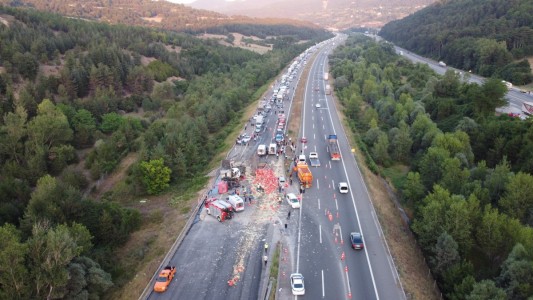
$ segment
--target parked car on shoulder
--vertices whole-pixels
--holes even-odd
[[[286,196],[286,200],[288,203],[293,209],[300,208],[300,202],[296,195],[293,193],[288,193]]]

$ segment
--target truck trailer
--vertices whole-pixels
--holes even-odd
[[[337,135],[336,135],[333,134],[328,136],[328,151],[330,154],[331,160],[339,160],[341,159],[341,155],[339,150],[338,143]]]
[[[328,83],[325,88],[325,93],[326,95],[330,95],[331,93],[331,87]]]

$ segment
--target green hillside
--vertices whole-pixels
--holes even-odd
[[[452,0],[441,1],[403,19],[391,22],[382,28],[380,35],[400,46],[425,56],[444,61],[448,64],[461,69],[468,70],[487,77],[495,76],[520,85],[526,84],[532,81],[530,65],[524,58],[533,55],[533,2],[529,0]]]
[[[0,299],[98,299],[117,290],[135,276],[140,264],[161,254],[161,246],[154,242],[161,233],[155,230],[138,243],[143,247],[131,247],[119,255],[117,251],[130,241],[132,234],[147,225],[160,223],[166,211],[181,211],[183,220],[189,210],[184,193],[195,194],[186,188],[200,186],[210,163],[226,146],[224,141],[238,124],[244,109],[257,98],[258,91],[297,55],[310,46],[331,36],[323,30],[294,27],[264,26],[274,43],[273,50],[261,55],[248,50],[222,46],[215,40],[203,41],[187,34],[122,25],[114,26],[39,12],[31,9],[0,8]],[[121,173],[124,179],[111,184],[111,188],[101,191],[98,185],[117,169],[123,160],[130,162]],[[136,209],[135,204],[165,193],[169,194],[154,211]]]

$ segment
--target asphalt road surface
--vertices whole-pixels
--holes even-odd
[[[344,39],[338,37],[316,47],[315,51],[308,53],[301,62],[296,76],[289,85],[289,94],[282,109],[274,106],[265,118],[266,122],[257,139],[244,146],[235,146],[228,155],[230,159],[244,162],[258,159],[255,153],[259,144],[269,144],[272,140],[276,126],[276,113],[283,109],[288,118],[295,84],[305,84],[305,94],[300,137],[305,136],[308,142],[297,146],[298,150],[308,155],[310,151],[318,152],[321,166],[311,169],[314,177],[313,186],[305,191],[302,198],[302,209],[291,210],[293,218],[284,220],[289,209],[286,203],[266,218],[255,205],[247,206],[244,212],[237,213],[233,219],[220,223],[202,211],[178,248],[170,257],[168,264],[177,267],[176,276],[165,293],[149,293],[148,299],[259,299],[265,281],[263,277],[265,268],[262,261],[264,240],[269,241],[276,225],[289,222],[289,229],[282,232],[284,245],[288,245],[290,258],[285,262],[293,272],[302,273],[305,278],[306,294],[300,298],[313,299],[406,299],[364,182],[341,125],[332,96],[325,94],[324,74],[327,70],[327,55]],[[331,161],[327,152],[326,136],[330,134],[337,134],[342,161]],[[349,234],[353,231],[362,232],[366,249],[357,251],[351,249]],[[284,291],[277,294],[279,299],[293,299],[286,273],[277,286]],[[277,169],[278,176],[283,174],[282,160],[270,155],[259,159],[273,166],[281,166],[281,170]],[[347,195],[338,193],[337,186],[340,181],[348,182],[350,191]],[[235,275],[235,269],[242,267],[237,285],[230,286],[227,281]],[[300,78],[307,60],[312,64],[308,78]],[[295,183],[287,192],[297,191],[297,178],[293,177]],[[280,84],[275,82],[266,100]],[[247,124],[247,134],[252,134],[253,126]],[[316,59],[310,59],[316,52]]]
[[[324,73],[328,71],[327,55],[341,40],[336,40],[334,45],[330,43],[321,49],[317,58],[313,63],[306,87],[301,135],[307,137],[307,143],[300,145],[306,155],[313,151],[317,151],[322,165],[311,169],[314,177],[313,186],[305,191],[303,197],[297,241],[295,272],[302,273],[305,279],[306,292],[305,299],[405,299],[404,293],[378,221],[365,184],[339,119],[333,98],[325,93]],[[342,158],[340,161],[331,161],[327,149],[327,138],[329,134],[337,134]],[[354,231],[363,233],[365,249],[356,251],[351,249],[349,234]],[[339,194],[337,186],[340,181],[349,183],[349,194]],[[320,108],[315,107],[320,103]]]
[[[448,66],[444,67],[439,65],[438,62],[432,60],[418,55],[402,48],[395,46],[396,52],[415,63],[422,63],[426,64],[437,73],[443,75],[448,70],[453,70],[462,76],[464,80],[474,83],[481,84],[486,80],[485,78],[468,72],[469,71],[459,70]],[[519,89],[515,87],[511,87],[506,95],[508,105],[499,109],[500,112],[522,114],[521,108],[523,102],[533,102],[533,94],[528,93],[524,93]]]
[[[263,195],[256,199],[255,204],[251,205],[246,204],[243,212],[236,213],[233,219],[223,222],[219,222],[211,216],[206,215],[205,210],[201,210],[192,226],[183,241],[169,259],[168,265],[176,266],[176,274],[167,291],[163,293],[156,293],[152,291],[153,280],[146,289],[150,290],[146,298],[151,299],[258,299],[262,282],[261,276],[265,268],[262,261],[264,243],[269,240],[268,231],[272,224],[281,224],[277,219],[278,211],[267,212],[259,210],[258,205],[267,195]],[[235,145],[228,155],[228,159],[250,165],[250,161],[258,159],[256,153],[258,145],[271,143],[276,129],[277,113],[284,112],[289,117],[289,111],[294,94],[294,87],[298,82],[305,64],[303,61],[298,68],[295,78],[289,83],[288,95],[283,102],[283,107],[277,107],[271,102],[272,108],[264,118],[265,124],[259,133],[254,132],[253,120],[242,130],[250,135],[254,134],[258,137],[252,140],[246,145]],[[275,156],[269,155],[259,160],[267,163],[271,166],[280,166],[283,171],[282,159]],[[266,98],[267,102],[271,98],[273,90],[281,85],[278,79],[272,86]],[[238,281],[233,285],[229,285],[228,281],[238,275]],[[209,196],[220,197],[213,186]],[[286,211],[281,211],[280,214],[286,214]],[[281,171],[278,176],[284,175]],[[171,221],[168,226],[173,226]]]

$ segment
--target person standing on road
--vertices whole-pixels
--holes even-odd
[[[269,243],[265,243],[264,245],[264,249],[265,253],[267,253],[269,245],[267,244]]]
[[[288,213],[287,219],[290,219],[291,213],[290,209]]]
[[[267,265],[268,257],[267,255],[264,255],[263,258],[265,266]]]

